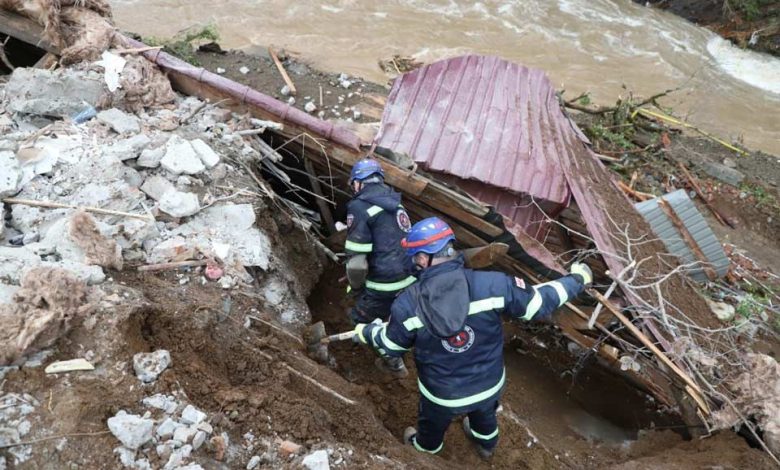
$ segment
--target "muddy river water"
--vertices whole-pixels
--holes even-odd
[[[223,47],[251,50],[269,45],[287,48],[326,70],[344,72],[383,83],[386,79],[376,62],[393,54],[412,55],[426,62],[470,52],[499,55],[516,62],[546,70],[557,88],[565,88],[570,97],[589,90],[595,102],[606,104],[630,90],[645,96],[684,84],[684,89],[662,102],[697,127],[754,148],[780,155],[780,58],[739,50],[713,33],[670,14],[638,5],[629,0],[543,0],[474,2],[463,0],[325,0],[321,1],[257,0],[111,0],[117,23],[123,29],[144,35],[169,36],[192,24],[217,24]]]

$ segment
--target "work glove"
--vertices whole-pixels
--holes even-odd
[[[367,344],[367,340],[363,334],[364,329],[369,324],[363,323],[358,323],[354,330],[355,334],[351,339],[356,343]],[[371,322],[370,324],[381,325],[382,323],[381,319],[378,318]]]
[[[582,284],[587,286],[592,283],[593,279],[593,275],[591,269],[586,264],[577,262],[573,263],[570,269],[570,273],[573,275],[577,275],[580,277]]]

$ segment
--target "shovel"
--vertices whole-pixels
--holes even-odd
[[[321,363],[327,363],[329,359],[327,345],[332,342],[351,340],[355,334],[353,330],[331,335],[327,335],[323,321],[319,321],[307,327],[304,332],[304,339],[307,345],[307,351],[310,356]],[[491,266],[497,259],[506,254],[509,248],[507,244],[501,243],[492,243],[485,246],[466,249],[460,251],[464,255],[466,268],[475,269],[479,269]]]

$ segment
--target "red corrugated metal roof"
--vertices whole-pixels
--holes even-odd
[[[461,178],[477,180],[494,187],[560,204],[568,203],[570,192],[560,166],[560,153],[571,153],[573,145],[582,145],[582,137],[561,110],[551,83],[543,71],[525,67],[496,57],[469,55],[436,62],[404,75],[396,80],[388,98],[376,144],[398,153],[406,153],[426,170],[451,174]],[[487,203],[498,202],[499,194],[485,194],[483,190],[480,199]]]

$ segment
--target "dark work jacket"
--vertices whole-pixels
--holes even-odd
[[[497,399],[504,385],[502,312],[527,321],[545,318],[584,289],[579,275],[568,275],[554,281],[534,286],[526,286],[523,280],[498,272],[475,271],[464,268],[463,256],[459,256],[455,259],[426,269],[419,276],[418,282],[401,293],[392,306],[388,324],[368,324],[363,331],[366,342],[383,355],[399,357],[414,346],[414,356],[419,376],[418,383],[422,395],[433,402],[451,409],[456,413],[464,413],[477,408],[487,400]]]
[[[401,246],[401,240],[405,237],[411,226],[409,218],[401,203],[401,195],[383,183],[369,183],[348,203],[347,210],[348,233],[345,248],[348,255],[366,254],[369,268],[366,287],[370,289],[388,291],[397,291],[415,280],[409,276],[408,260],[404,250]]]

